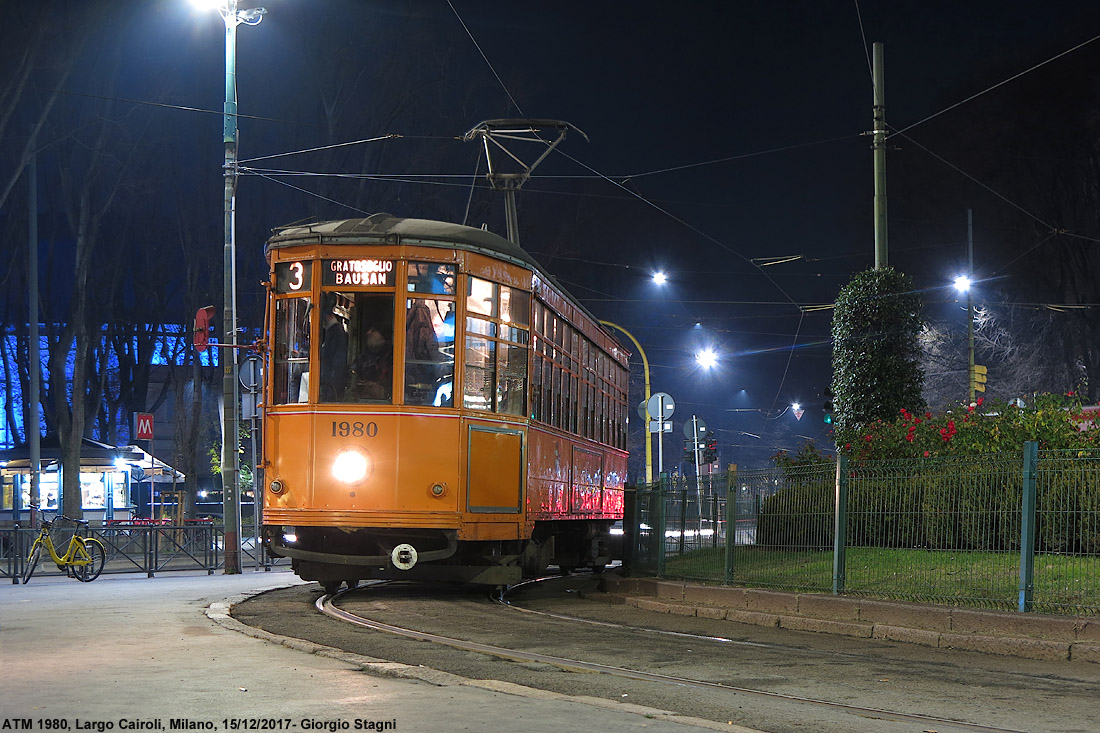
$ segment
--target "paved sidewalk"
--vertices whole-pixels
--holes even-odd
[[[105,731],[146,730],[156,733],[213,725],[209,730],[321,731],[331,733],[342,730],[451,731],[597,731],[611,733],[640,730],[683,733],[703,727],[745,733],[748,729],[683,718],[631,705],[545,693],[500,682],[481,682],[404,666],[379,664],[325,647],[301,646],[280,637],[260,638],[225,614],[230,603],[253,592],[302,582],[289,573],[248,571],[240,575],[102,576],[90,585],[63,578],[33,578],[29,585],[0,585],[0,720],[29,719],[34,730],[50,728],[49,720],[65,721],[52,729]]]

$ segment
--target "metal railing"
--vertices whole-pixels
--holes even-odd
[[[223,526],[199,522],[180,525],[141,523],[134,522],[90,527],[88,534],[104,542],[107,554],[103,573],[145,573],[149,578],[160,572],[205,570],[210,575],[224,567],[224,531]],[[25,562],[38,531],[22,528],[0,529],[0,578],[10,578],[12,583],[17,583],[22,575]],[[272,557],[249,536],[242,541],[242,566],[246,569],[262,566],[266,571],[277,565],[288,564],[288,559]],[[59,569],[45,557],[35,571],[36,575],[62,575],[66,572]]]
[[[627,563],[633,572],[661,577],[804,592],[825,592],[972,607],[1100,616],[1100,451],[1038,451],[1033,442],[1017,453],[871,462],[851,464],[843,457],[836,463],[747,471],[696,479],[669,480],[637,488],[626,519]]]

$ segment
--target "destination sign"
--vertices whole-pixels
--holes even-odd
[[[322,261],[322,284],[326,286],[369,286],[392,287],[395,281],[394,277],[395,269],[393,260],[366,259],[333,259]]]
[[[293,261],[291,262],[276,262],[275,267],[275,288],[277,293],[292,293],[301,292],[308,294],[311,289],[312,261]]]

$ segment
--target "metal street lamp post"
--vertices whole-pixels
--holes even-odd
[[[650,376],[648,360],[644,350],[641,345],[631,333],[621,326],[610,321],[600,320],[601,324],[617,329],[627,336],[636,347],[642,360],[644,377],[644,400],[647,405],[651,397]],[[652,442],[647,425],[644,425],[645,435],[645,467],[646,485],[652,484]]]
[[[205,5],[214,7],[222,17],[225,25],[225,99],[223,109],[224,176],[223,321],[223,337],[229,341],[230,354],[226,354],[223,364],[223,439],[221,466],[222,477],[225,555],[225,574],[241,573],[241,511],[239,487],[238,415],[237,341],[235,254],[235,198],[237,182],[237,144],[238,136],[235,70],[236,28],[238,24],[257,25],[267,11],[263,8],[239,10],[237,0],[221,0]]]
[[[975,403],[977,387],[975,361],[974,322],[974,312],[972,292],[972,287],[974,274],[973,267],[972,211],[968,209],[968,266],[967,275],[956,277],[954,287],[960,292],[965,292],[967,297],[968,351],[968,390],[969,403]]]

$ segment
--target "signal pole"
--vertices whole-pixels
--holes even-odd
[[[968,208],[968,265],[967,276],[971,284],[967,291],[968,333],[968,367],[969,403],[976,402],[975,356],[974,327],[973,286],[974,271],[973,264],[973,243],[972,210]]]
[[[887,228],[886,171],[886,151],[885,146],[886,134],[884,80],[884,57],[883,44],[877,41],[873,46],[873,131],[874,193],[875,270],[888,267]]]
[[[238,24],[258,25],[267,11],[263,8],[239,9],[237,0],[221,0],[216,7],[225,25],[225,99],[223,107],[224,179],[223,229],[224,233],[223,260],[223,337],[231,348],[224,363],[219,359],[222,370],[223,395],[221,472],[222,476],[225,557],[224,570],[226,574],[241,574],[241,511],[239,489],[239,400],[238,379],[235,246],[235,201],[238,171],[238,129],[235,61],[236,53],[236,29]]]

